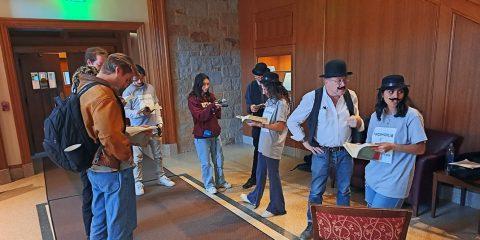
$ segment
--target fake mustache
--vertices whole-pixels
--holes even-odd
[[[400,99],[398,98],[389,98],[389,100],[393,101],[397,100],[395,101],[400,101]]]

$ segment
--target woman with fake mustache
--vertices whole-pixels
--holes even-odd
[[[381,86],[378,90],[377,102],[368,127],[367,142],[379,144],[374,150],[380,152],[381,156],[379,160],[373,160],[366,166],[365,173],[366,184],[365,189],[365,197],[368,207],[375,208],[401,208],[404,200],[408,196],[413,178],[416,156],[424,153],[427,139],[424,129],[423,117],[417,109],[410,107],[408,103],[409,85],[405,85],[403,76],[399,75],[390,75],[383,78]]]

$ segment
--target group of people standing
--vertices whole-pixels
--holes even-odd
[[[267,176],[270,182],[270,195],[271,201],[266,211],[262,213],[262,217],[271,217],[277,215],[282,215],[286,213],[284,200],[279,173],[279,164],[287,136],[287,128],[286,123],[290,110],[290,100],[288,92],[280,81],[277,73],[270,72],[265,64],[259,64],[253,70],[256,80],[247,87],[247,102],[249,106],[249,113],[267,118],[269,123],[250,122],[247,124],[253,127],[253,136],[255,149],[251,176],[243,188],[249,188],[256,184],[255,189],[249,195],[242,194],[241,199],[255,206],[259,205],[265,188]],[[221,117],[221,105],[216,100],[215,96],[209,91],[210,81],[207,75],[200,73],[195,78],[192,91],[189,95],[188,104],[194,123],[194,140],[198,157],[201,163],[202,177],[206,191],[211,194],[216,194],[219,188],[230,188],[231,184],[226,181],[223,172],[223,165],[224,159],[220,137],[221,130],[217,120]]]
[[[254,190],[248,194],[241,194],[240,199],[256,208],[260,203],[265,186],[267,172],[270,183],[270,202],[262,217],[269,217],[286,214],[285,205],[279,173],[279,165],[287,134],[287,128],[292,134],[291,138],[303,144],[304,148],[312,153],[311,181],[307,212],[307,226],[300,236],[301,239],[312,239],[312,218],[309,205],[322,203],[330,168],[334,168],[337,187],[336,204],[342,206],[350,206],[350,182],[353,171],[353,160],[343,146],[344,142],[351,142],[353,131],[362,132],[368,127],[366,142],[376,144],[375,150],[381,154],[380,160],[371,160],[365,170],[365,199],[369,208],[400,208],[409,193],[413,177],[416,156],[424,153],[427,139],[424,129],[423,117],[419,111],[409,105],[409,88],[402,75],[388,75],[383,78],[377,92],[375,111],[370,117],[369,126],[365,125],[358,108],[358,98],[355,92],[347,88],[350,73],[344,60],[332,60],[325,63],[324,74],[320,75],[323,80],[323,86],[304,95],[300,103],[290,116],[290,102],[288,93],[282,85],[276,73],[270,72],[265,63],[258,63],[252,71],[255,80],[248,85],[245,97],[248,113],[268,119],[268,124],[253,122],[248,123],[252,128],[254,151],[251,176],[242,187],[246,189],[256,185]],[[306,121],[309,131],[306,135],[302,126]]]
[[[80,108],[85,127],[89,136],[100,144],[91,167],[80,173],[83,186],[82,195],[83,202],[82,207],[83,218],[87,239],[133,239],[133,232],[137,225],[136,206],[135,195],[139,196],[144,194],[143,177],[143,164],[144,154],[150,151],[156,166],[157,184],[172,188],[176,184],[166,176],[163,166],[160,140],[162,132],[163,123],[160,106],[153,85],[144,82],[146,71],[142,66],[133,63],[132,59],[123,53],[114,53],[109,55],[105,49],[98,47],[91,47],[86,50],[85,57],[85,66],[79,67],[73,76],[72,93],[78,93],[86,86],[84,93],[80,97]],[[147,146],[132,146],[125,130],[127,126],[137,126],[150,127],[154,130],[148,131],[149,139]],[[97,84],[88,87],[92,82]]]
[[[365,125],[358,108],[358,98],[355,92],[347,88],[350,73],[343,60],[333,60],[326,63],[323,77],[323,86],[304,95],[299,105],[291,114],[291,100],[277,73],[271,72],[265,63],[258,63],[252,71],[255,80],[249,84],[245,95],[248,113],[266,118],[266,123],[251,121],[247,123],[252,129],[254,151],[251,175],[242,188],[256,187],[249,194],[240,194],[240,199],[255,208],[259,206],[265,189],[267,176],[269,180],[270,202],[261,216],[266,218],[286,214],[285,201],[279,171],[280,163],[288,131],[292,133],[291,138],[302,143],[305,148],[313,154],[311,170],[312,175],[308,205],[322,203],[330,168],[334,167],[337,186],[337,205],[350,206],[350,180],[353,169],[353,159],[342,146],[346,142],[351,142],[352,131],[362,131],[368,127],[367,142],[376,143],[375,151],[381,152],[381,160],[372,160],[366,167],[365,200],[370,208],[400,208],[408,195],[412,181],[416,155],[422,154],[425,150],[426,135],[424,129],[422,116],[419,111],[409,106],[409,88],[402,75],[391,75],[384,77],[378,90],[375,112],[371,114],[369,126]],[[83,185],[83,215],[86,233],[89,239],[132,239],[137,224],[135,195],[144,195],[142,161],[147,150],[146,146],[132,146],[125,131],[126,125],[155,127],[148,145],[156,165],[157,183],[167,187],[176,185],[164,173],[160,141],[163,124],[160,106],[153,86],[143,81],[146,74],[145,68],[133,63],[132,58],[120,53],[109,54],[103,49],[96,47],[87,49],[85,59],[87,65],[79,68],[73,77],[72,91],[76,92],[93,82],[101,83],[89,88],[80,98],[81,113],[88,135],[100,143],[92,167],[80,174]],[[193,118],[193,134],[197,155],[201,165],[202,179],[207,193],[214,194],[221,188],[227,189],[233,187],[225,179],[223,171],[224,158],[220,136],[221,130],[219,123],[222,105],[210,90],[210,78],[201,72],[195,77],[192,90],[188,96],[188,106]],[[309,207],[307,213],[307,226],[301,236],[302,240],[312,238],[312,217]],[[308,135],[301,126],[305,121],[309,127]]]

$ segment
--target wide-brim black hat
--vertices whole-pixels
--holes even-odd
[[[352,72],[348,71],[347,72],[347,67],[345,61],[337,59],[329,61],[325,64],[324,70],[324,74],[323,74],[319,76],[325,78],[336,77],[345,77],[345,76],[353,74]]]
[[[277,73],[271,72],[266,72],[262,77],[261,81],[259,82],[262,84],[269,84],[273,83],[280,84],[282,83],[279,81],[279,75]]]
[[[406,85],[405,82],[404,77],[401,75],[387,75],[389,76],[385,76],[382,80],[381,86],[377,90],[389,89],[406,88],[410,86],[408,85]]]
[[[252,73],[255,75],[259,76],[263,76],[266,72],[270,72],[270,70],[265,63],[261,62],[259,64],[258,62],[252,70]]]

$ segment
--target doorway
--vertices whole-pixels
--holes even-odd
[[[43,143],[44,135],[43,126],[44,120],[55,106],[54,101],[55,96],[67,97],[71,91],[71,78],[78,67],[85,65],[84,58],[84,52],[86,48],[94,46],[102,47],[110,53],[115,52],[138,51],[124,45],[131,41],[127,39],[130,35],[128,31],[70,30],[41,30],[11,29],[9,33],[11,37],[17,75],[17,79],[21,97],[22,109],[29,146],[32,159],[44,157]]]
[[[54,104],[53,100],[55,96],[63,95],[62,91],[63,87],[62,81],[57,81],[61,74],[58,55],[52,54],[30,53],[23,53],[15,56],[18,68],[18,78],[21,91],[23,106],[23,111],[27,129],[30,146],[30,151],[34,154],[43,152],[42,141],[43,143],[43,123],[42,119],[46,118],[53,108]]]

